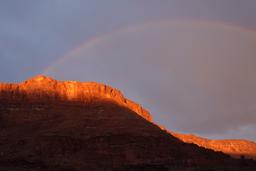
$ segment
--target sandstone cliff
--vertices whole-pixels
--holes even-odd
[[[202,148],[192,144],[186,144],[161,129],[156,125],[149,121],[151,120],[149,113],[142,109],[139,105],[128,100],[117,90],[101,84],[93,83],[82,83],[71,81],[57,81],[45,76],[39,76],[18,84],[1,84],[0,105],[0,170],[25,171],[43,171],[52,170],[61,171],[65,170],[74,171],[82,171],[86,170],[95,171],[139,171],[143,170],[154,171],[174,170],[178,167],[189,169],[203,167],[201,168],[221,167],[236,167],[241,170],[249,165],[251,169],[256,168],[256,163],[248,160],[242,161],[232,158],[222,153]]]
[[[167,131],[169,135],[164,128],[160,129],[154,124],[148,111],[144,109],[138,104],[124,97],[122,93],[118,90],[102,84],[91,82],[63,81],[58,81],[46,76],[38,76],[17,84],[5,83],[0,83],[0,151],[7,151],[0,154],[0,159],[2,154],[8,154],[5,161],[1,161],[8,165],[9,161],[9,157],[18,156],[23,160],[22,154],[28,156],[28,165],[30,162],[30,155],[38,156],[38,147],[39,149],[39,154],[48,159],[47,155],[60,155],[58,151],[66,152],[66,148],[72,151],[69,141],[73,141],[73,138],[79,139],[79,147],[88,150],[93,157],[94,152],[90,151],[88,139],[95,139],[98,141],[91,143],[94,148],[100,148],[98,157],[106,153],[106,159],[110,154],[115,156],[119,160],[119,151],[123,150],[128,157],[135,162],[139,162],[133,155],[138,156],[143,155],[143,162],[149,159],[168,163],[176,163],[179,157],[181,161],[186,160],[187,164],[200,162],[205,163],[212,163],[216,159],[219,164],[218,158],[222,158],[227,159],[225,155],[198,148],[194,145],[180,143],[176,138],[186,143],[192,143],[202,147],[226,153],[236,157],[243,155],[249,158],[255,157],[256,151],[255,143],[243,140],[210,140],[190,135],[185,135]],[[120,134],[126,138],[124,142],[119,142],[120,149],[116,150],[116,141],[124,140],[124,138],[118,139],[112,139],[116,134]],[[57,141],[67,143],[67,147],[62,145]],[[48,154],[46,149],[52,149],[52,153]],[[129,151],[131,146],[135,148],[133,152]],[[106,138],[106,142],[101,142],[102,137]],[[16,162],[17,158],[11,158],[12,162]],[[113,144],[106,146],[111,139]],[[31,149],[31,154],[27,154],[28,149]],[[108,152],[102,147],[109,148]],[[80,156],[86,152],[79,152]],[[210,155],[212,159],[205,159]],[[31,138],[32,135],[39,139]],[[112,154],[113,148],[116,154]],[[56,152],[57,148],[62,148]],[[92,159],[88,157],[88,162]],[[57,156],[55,161],[59,160]],[[44,142],[46,137],[47,143]]]
[[[227,154],[232,155],[230,156],[241,158],[239,157],[243,156],[247,158],[252,158],[256,159],[256,143],[251,141],[245,140],[236,140],[232,139],[228,140],[212,140],[200,137],[190,134],[182,134],[174,132],[168,131],[170,134],[177,138],[186,143],[192,143],[204,148],[211,149],[215,151],[220,151]]]
[[[40,75],[18,84],[2,83],[0,85],[0,100],[8,102],[24,101],[34,103],[32,102],[37,102],[56,103],[68,101],[69,102],[84,104],[92,102],[95,98],[108,100],[113,101],[122,106],[128,108],[147,120],[150,121],[152,120],[149,112],[141,107],[142,106],[124,97],[122,93],[118,90],[109,86],[103,84],[92,82],[63,81],[58,81],[46,76]]]

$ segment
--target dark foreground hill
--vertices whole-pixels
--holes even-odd
[[[103,170],[112,171],[120,171],[129,170],[134,171],[195,170],[256,170],[256,164],[251,160],[241,159],[243,160],[234,159],[222,153],[199,147],[192,144],[187,144],[174,137],[151,122],[151,118],[149,113],[139,105],[127,99],[117,90],[101,84],[93,83],[65,82],[60,82],[44,76],[40,76],[19,84],[0,84],[0,170],[7,171],[19,171],[66,170],[73,171],[78,170],[99,171]]]

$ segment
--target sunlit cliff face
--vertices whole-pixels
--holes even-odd
[[[182,134],[171,131],[166,131],[168,132],[175,137],[186,143],[192,143],[198,145],[198,146],[214,150],[215,151],[220,151],[227,154],[231,155],[233,157],[239,158],[243,155],[244,156],[247,158],[251,158],[256,159],[256,143],[251,141],[245,140],[233,140],[229,139],[221,140],[213,140],[196,136],[197,135],[189,134]]]
[[[148,111],[144,109],[138,104],[128,99],[126,99],[120,91],[109,86],[103,84],[92,82],[87,82],[65,81],[57,81],[49,77],[44,76],[40,75],[19,84],[10,84],[4,83],[0,84],[0,99],[8,101],[12,103],[16,101],[23,100],[30,102],[38,102],[53,103],[61,101],[67,101],[83,104],[89,103],[93,101],[93,99],[100,99],[113,101],[122,106],[126,107],[131,110],[135,112],[141,116],[151,122],[151,117]]]

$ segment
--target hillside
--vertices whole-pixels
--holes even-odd
[[[43,76],[38,76],[18,84],[4,83],[0,84],[0,170],[22,171],[27,170],[67,170],[71,171],[86,170],[90,171],[113,170],[148,170],[155,171],[170,170],[179,167],[186,169],[198,168],[231,168],[237,170],[254,170],[256,167],[256,163],[249,160],[239,160],[233,159],[222,153],[199,147],[196,145],[185,143],[166,132],[153,123],[150,114],[139,105],[125,98],[120,91],[104,85],[96,83],[84,83],[72,81],[57,81],[51,78]]]

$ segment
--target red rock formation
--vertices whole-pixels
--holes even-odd
[[[63,81],[58,81],[46,76],[40,75],[18,84],[0,83],[0,99],[4,99],[7,101],[11,101],[24,100],[34,102],[38,101],[42,102],[42,101],[54,103],[55,102],[65,101],[81,103],[90,103],[92,99],[98,98],[113,101],[120,105],[130,109],[149,121],[152,121],[151,116],[149,112],[141,107],[142,106],[124,97],[122,93],[118,90],[109,86],[103,84],[92,82]],[[6,97],[5,94],[9,94]]]
[[[233,139],[227,140],[212,140],[200,137],[190,134],[182,134],[170,131],[168,131],[170,134],[186,143],[192,143],[198,145],[198,146],[214,150],[215,151],[219,151],[230,155],[234,157],[239,158],[242,156],[246,157],[247,158],[252,158],[256,159],[256,143],[251,141],[245,140],[231,140]]]
[[[154,171],[175,169],[177,167],[193,168],[204,167],[234,167],[238,170],[243,170],[244,166],[249,167],[255,170],[256,166],[256,162],[248,160],[240,160],[234,159],[222,153],[199,147],[193,144],[188,144],[181,141],[161,129],[151,121],[150,114],[139,105],[125,98],[121,92],[106,85],[95,83],[84,83],[73,81],[57,81],[51,78],[43,76],[38,76],[24,82],[17,84],[0,84],[0,170],[11,170],[15,171],[26,170],[75,170],[79,171],[86,170],[96,171],[107,170],[130,170],[134,171],[143,170],[149,170]]]

